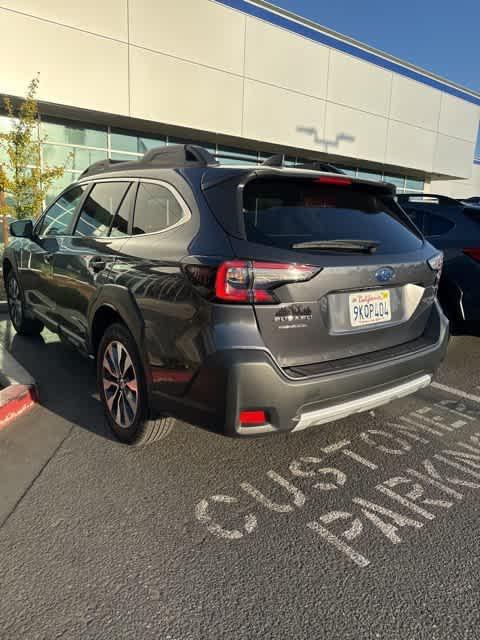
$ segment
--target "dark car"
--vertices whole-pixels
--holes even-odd
[[[462,202],[468,205],[480,206],[480,196],[477,196],[468,198],[462,200]]]
[[[372,408],[425,387],[445,354],[449,324],[435,298],[443,257],[422,236],[395,202],[393,186],[318,171],[319,166],[286,168],[276,158],[259,167],[223,167],[203,148],[188,145],[151,150],[140,161],[115,164],[108,161],[92,166],[53,203],[35,223],[19,221],[10,226],[14,239],[5,252],[3,267],[12,322],[20,334],[39,334],[44,324],[96,360],[99,391],[110,427],[124,443],[149,442],[167,434],[176,418],[236,437],[299,430]]]
[[[443,251],[445,259],[443,273],[439,289],[439,301],[450,320],[452,332],[457,334],[468,333],[479,334],[480,328],[480,208],[448,197],[432,194],[403,194],[398,196],[398,202],[432,244]]]

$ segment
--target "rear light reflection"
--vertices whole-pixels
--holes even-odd
[[[215,294],[217,299],[228,302],[247,303],[275,303],[276,299],[273,293],[274,288],[285,284],[308,281],[319,272],[321,268],[298,264],[279,263],[252,261],[235,260],[223,263],[218,268],[215,286]]]
[[[241,411],[239,417],[239,421],[240,425],[248,427],[257,426],[268,424],[268,416],[264,410],[251,410],[247,411]]]
[[[473,259],[478,262],[480,262],[480,248],[467,248],[463,250],[465,254]]]

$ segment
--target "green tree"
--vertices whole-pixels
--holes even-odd
[[[29,84],[26,96],[16,108],[9,97],[4,98],[4,107],[7,115],[11,120],[11,129],[5,133],[0,133],[0,149],[5,160],[0,166],[0,215],[9,215],[19,219],[26,218],[34,218],[41,212],[45,197],[53,182],[63,176],[65,170],[65,166],[46,167],[41,164],[41,146],[47,137],[42,137],[39,124],[40,120],[36,95],[40,78],[36,76]]]

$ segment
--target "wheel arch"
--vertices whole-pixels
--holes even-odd
[[[119,322],[125,325],[133,335],[142,358],[144,357],[143,349],[144,341],[144,319],[132,294],[127,288],[116,285],[104,285],[90,310],[88,319],[89,333],[89,351],[95,357],[103,334],[108,326],[115,322]]]

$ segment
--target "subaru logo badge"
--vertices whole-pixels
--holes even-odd
[[[395,270],[390,267],[384,267],[376,271],[375,276],[376,280],[379,282],[383,283],[388,282],[393,279],[395,275]]]

